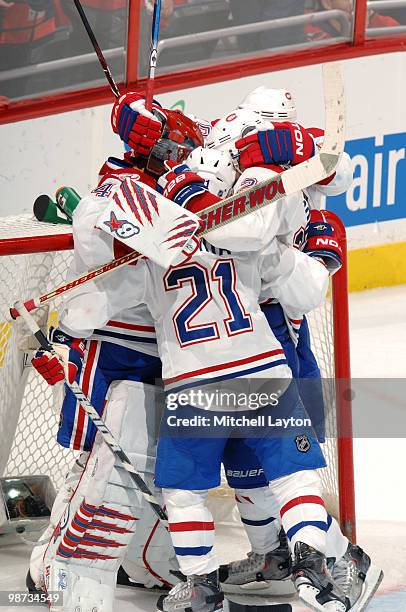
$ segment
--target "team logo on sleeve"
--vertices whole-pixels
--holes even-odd
[[[140,228],[135,225],[127,220],[119,220],[116,216],[114,212],[111,212],[110,217],[110,221],[104,221],[105,225],[109,228],[111,232],[116,234],[119,238],[123,239],[127,239],[139,234]]]
[[[253,186],[258,183],[257,179],[253,177],[247,177],[241,182],[240,189],[246,189]]]
[[[310,450],[311,446],[310,440],[309,439],[307,435],[303,434],[304,435],[296,436],[295,441],[296,445],[299,452],[306,453]]]

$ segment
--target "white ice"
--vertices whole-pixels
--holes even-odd
[[[406,612],[406,492],[404,472],[405,468],[406,431],[398,432],[405,438],[394,440],[355,440],[355,460],[358,543],[368,551],[374,563],[384,569],[385,577],[377,594],[368,609],[372,612]],[[350,299],[352,376],[357,377],[370,377],[379,378],[406,377],[406,286],[354,293]],[[24,544],[0,547],[0,591],[23,590],[30,548]],[[116,612],[152,612],[155,608],[156,594],[147,594],[130,589],[119,588]],[[238,542],[232,533],[218,533],[219,553],[223,562],[237,557],[247,549],[247,542],[242,540],[238,529]],[[293,601],[294,612],[304,612],[304,608]],[[27,607],[25,612],[35,612],[39,607]],[[16,608],[4,606],[4,612],[12,612]]]

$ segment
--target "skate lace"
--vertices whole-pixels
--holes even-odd
[[[333,576],[334,580],[339,587],[346,596],[351,593],[351,589],[354,582],[358,576],[358,571],[356,566],[353,561],[349,562],[343,558],[341,561],[337,562],[334,568]]]
[[[191,597],[193,589],[193,579],[188,576],[186,582],[180,582],[175,585],[168,594],[167,599],[168,603],[177,602],[187,598]]]
[[[247,558],[242,560],[238,561],[232,563],[230,569],[230,574],[235,574],[243,572],[247,572],[256,570],[261,569],[265,562],[265,555],[261,555],[252,551],[247,554]]]

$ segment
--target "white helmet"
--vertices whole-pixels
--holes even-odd
[[[191,170],[199,174],[206,182],[207,189],[212,193],[220,197],[226,197],[234,184],[237,177],[235,169],[231,158],[227,152],[213,149],[209,149],[201,147],[196,147],[189,155],[185,162]]]
[[[214,126],[209,136],[206,141],[206,146],[211,149],[214,148],[223,151],[227,151],[234,159],[239,155],[234,145],[237,140],[251,133],[254,133],[265,127],[259,113],[246,109],[237,109],[218,121]]]
[[[264,86],[260,86],[247,95],[245,99],[239,105],[239,109],[249,109],[258,112],[264,119],[284,121],[282,120],[296,121],[297,117],[296,107],[291,93],[284,89],[272,89]]]

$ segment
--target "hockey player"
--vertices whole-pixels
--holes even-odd
[[[209,145],[226,149],[238,160],[242,175],[235,185],[235,191],[245,185],[264,180],[270,173],[283,170],[279,164],[292,165],[308,158],[321,143],[323,132],[314,128],[307,132],[296,123],[278,123],[273,120],[296,120],[296,110],[291,94],[285,90],[271,90],[261,87],[250,94],[239,107],[243,110],[242,116],[238,110],[216,124],[209,140]],[[257,481],[255,489],[252,479],[246,478],[246,490],[239,488],[230,477],[229,484],[237,489],[236,500],[252,546],[252,551],[246,560],[234,562],[223,568],[221,574],[226,589],[255,580],[281,580],[289,573],[284,547],[280,545],[277,515],[271,495],[264,479]],[[285,316],[280,305],[272,298],[262,305],[262,309],[284,350],[293,374],[299,381],[299,388],[320,441],[324,442],[324,407],[319,368],[310,346],[310,338],[306,318],[299,315],[292,321]],[[342,534],[336,521],[329,515],[327,544],[328,556],[335,561],[333,574],[353,605],[371,597],[383,577],[378,568],[370,567],[370,559],[360,548],[351,544]],[[321,195],[335,195],[346,190],[352,179],[349,156],[344,154],[336,173],[320,184],[306,190],[304,194],[304,209],[308,218],[303,217],[296,229],[285,224],[284,240],[298,248],[304,248],[305,229],[307,236],[306,247],[307,251],[322,236],[325,242],[335,233],[321,213],[313,209],[320,206]],[[210,158],[196,151],[190,155],[193,169],[210,177]],[[257,474],[258,468],[257,462],[247,454],[242,474]],[[256,132],[257,123],[249,112],[259,113],[272,130]],[[334,252],[319,253],[331,270],[337,269]],[[269,593],[281,593],[274,583],[270,583]],[[214,165],[222,167],[221,158]],[[367,586],[363,584],[367,573]],[[244,133],[249,135],[238,140]],[[301,158],[294,154],[301,152]],[[309,212],[309,203],[313,210]]]
[[[131,381],[131,385],[122,385],[136,399],[138,393],[136,418],[140,428],[145,423],[143,447],[138,448],[139,458],[144,454],[146,463],[143,474],[150,487],[154,487],[153,479],[156,439],[156,430],[153,426],[159,420],[162,404],[159,400],[159,389],[154,386],[161,377],[161,363],[158,355],[156,338],[152,318],[145,306],[140,305],[122,312],[102,329],[96,331],[87,342],[83,366],[76,378],[98,412],[102,415],[110,386],[116,381]],[[33,550],[30,562],[30,575],[27,580],[29,588],[44,589],[44,556],[50,539],[80,480],[95,439],[95,428],[72,394],[67,390],[61,412],[61,424],[56,438],[62,446],[83,451],[59,492],[52,509],[50,525]],[[132,580],[149,588],[164,585],[169,588],[174,582],[169,570],[178,570],[176,562],[169,562],[174,555],[166,530],[156,524],[157,520],[143,498],[137,498],[132,511],[136,511],[138,519],[136,533],[131,542],[131,560],[123,560],[123,568],[131,573]],[[49,370],[45,373],[49,383],[53,384],[64,378],[59,368],[55,377]],[[40,351],[32,363],[40,372],[43,356]],[[164,558],[157,551],[162,547],[168,552]],[[71,341],[65,334],[65,342]]]

